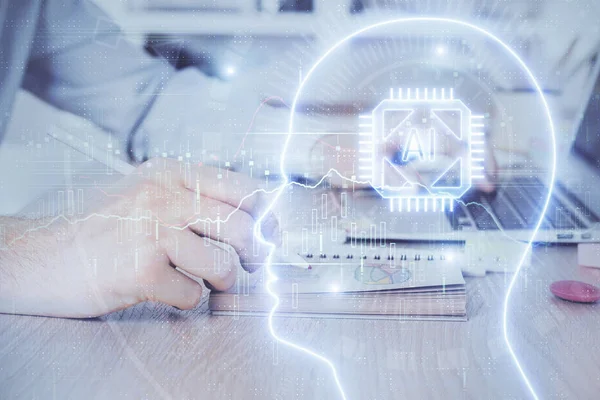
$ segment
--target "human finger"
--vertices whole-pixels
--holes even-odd
[[[254,234],[256,222],[253,217],[244,211],[227,204],[211,198],[202,196],[198,199],[191,191],[187,197],[188,203],[186,207],[188,216],[180,225],[187,227],[197,234],[228,245],[232,246],[239,257],[242,265],[247,270],[252,271],[264,262],[268,254],[268,248],[260,244]]]
[[[198,305],[201,299],[202,293],[202,286],[197,282],[165,263],[163,265],[154,267],[151,276],[151,280],[146,284],[141,287],[144,300],[161,302],[183,310],[186,309],[191,309]]]
[[[162,244],[171,263],[183,271],[197,278],[203,279],[209,282],[212,287],[221,291],[229,289],[235,282],[238,268],[241,266],[239,257],[233,248],[224,244],[218,244],[211,240],[199,236],[188,229],[184,229],[173,233]]]
[[[186,188],[191,191],[200,193],[206,197],[210,197],[242,209],[256,217],[260,216],[266,202],[265,190],[260,188],[260,182],[244,174],[221,168],[209,166],[201,166],[168,158],[152,159],[141,165],[139,169],[145,178],[153,181],[166,189],[177,186]]]
[[[278,220],[272,211],[266,211],[269,207],[275,193],[270,193],[260,188],[259,182],[241,173],[209,166],[199,166],[192,164],[184,164],[175,160],[159,159],[157,163],[162,163],[163,167],[171,171],[171,181],[175,177],[181,186],[204,197],[212,198],[249,214],[255,219],[262,218],[262,232],[267,239],[278,239],[272,235],[278,231]],[[160,179],[166,179],[161,176],[154,174]]]

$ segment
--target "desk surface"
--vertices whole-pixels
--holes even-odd
[[[281,345],[275,345],[268,331],[265,317],[217,317],[209,315],[206,298],[194,311],[180,312],[167,306],[145,304],[95,320],[72,320],[0,315],[0,398],[52,398],[193,399],[339,399],[330,370],[320,361]],[[492,274],[484,278],[468,278],[468,322],[403,322],[388,320],[361,320],[286,318],[276,319],[275,326],[280,335],[314,349],[330,358],[338,368],[348,399],[433,398],[498,398],[513,399],[530,397],[503,342],[501,310],[509,275]],[[576,247],[544,247],[534,250],[534,265],[521,275],[515,290],[509,319],[514,346],[540,398],[597,398],[600,385],[600,306],[569,303],[554,298],[548,291],[549,284],[558,279],[579,279],[596,284],[600,283],[600,271],[576,267]]]

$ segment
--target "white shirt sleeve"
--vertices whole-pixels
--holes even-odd
[[[98,8],[90,1],[69,0],[60,2],[48,1],[43,2],[22,87],[45,101],[61,109],[86,118],[113,135],[124,146],[123,151],[127,151],[134,133],[162,89],[175,73],[174,69],[166,63],[152,57],[126,39],[118,27]]]
[[[151,57],[142,49],[128,42],[118,27],[98,8],[90,1],[69,0],[61,2],[44,2],[23,86],[35,95],[59,108],[86,118],[112,134],[132,160],[139,162],[151,157],[179,157],[195,162],[238,165],[243,169],[253,166],[262,173],[269,169],[277,174],[283,157],[286,172],[303,175],[307,172],[309,151],[315,140],[292,140],[293,150],[288,148],[290,156],[282,152],[287,135],[289,118],[289,108],[275,108],[261,104],[264,99],[252,74],[227,82],[205,76],[193,67],[178,72],[163,60]]]
[[[310,151],[316,141],[314,135],[304,138],[295,135],[283,152],[288,133],[290,112],[286,107],[275,108],[264,103],[258,91],[248,87],[248,82],[252,82],[252,77],[245,76],[229,82],[207,77],[194,68],[188,68],[174,74],[154,102],[134,139],[134,149],[144,149],[144,157],[182,157],[191,161],[230,166],[247,171],[253,167],[259,173],[279,174],[282,158],[285,173],[297,175],[310,175]]]

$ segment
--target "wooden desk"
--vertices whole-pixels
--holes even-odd
[[[339,399],[330,371],[322,362],[282,345],[275,346],[267,328],[266,319],[258,317],[214,317],[208,312],[206,297],[201,306],[194,311],[180,312],[167,306],[145,304],[96,320],[72,320],[0,315],[0,399],[10,398],[231,399]],[[275,325],[281,335],[318,351],[330,358],[338,368],[348,399],[437,399],[530,398],[502,339],[501,310],[509,275],[493,274],[483,278],[468,279],[468,322],[404,322],[383,320],[277,319]],[[536,248],[533,266],[520,276],[511,302],[510,329],[515,349],[540,398],[598,398],[600,385],[600,306],[569,303],[556,299],[548,291],[549,284],[558,279],[577,279],[600,284],[600,271],[576,267],[576,247]]]

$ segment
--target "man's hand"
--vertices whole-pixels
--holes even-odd
[[[340,187],[345,182],[349,187],[360,188],[370,187],[368,180],[362,177],[358,158],[371,156],[359,153],[359,143],[360,137],[356,135],[340,134],[332,134],[321,137],[314,144],[310,158],[319,161],[312,163],[311,178],[317,180],[330,170],[334,169],[340,173],[342,177],[334,173],[330,174],[329,180],[333,186]],[[488,145],[485,149],[484,179],[474,181],[474,187],[485,192],[493,192],[495,188],[495,180],[498,167],[492,150]],[[409,180],[425,185],[428,183],[421,172],[426,172],[436,166],[417,162],[410,162],[404,165],[397,166]],[[445,157],[455,158],[465,154],[469,149],[464,146],[452,146],[448,143],[438,142],[437,154],[440,158]],[[388,146],[383,151],[390,159],[394,159],[397,153],[402,151],[402,148]],[[352,181],[352,175],[358,183]]]
[[[206,167],[195,167],[167,159],[156,159],[141,165],[136,172],[120,181],[115,190],[102,195],[90,214],[75,220],[59,219],[45,226],[43,221],[28,230],[15,230],[5,238],[6,248],[0,251],[0,312],[65,317],[94,317],[146,301],[159,301],[181,309],[191,309],[199,303],[202,293],[201,278],[216,290],[226,290],[234,284],[239,266],[251,271],[263,262],[269,250],[264,246],[257,248],[253,233],[256,218],[261,215],[264,196],[255,191],[256,185],[243,175]],[[278,223],[270,214],[263,222],[262,233],[269,240],[278,235]],[[19,221],[6,219],[0,223],[17,226]]]

